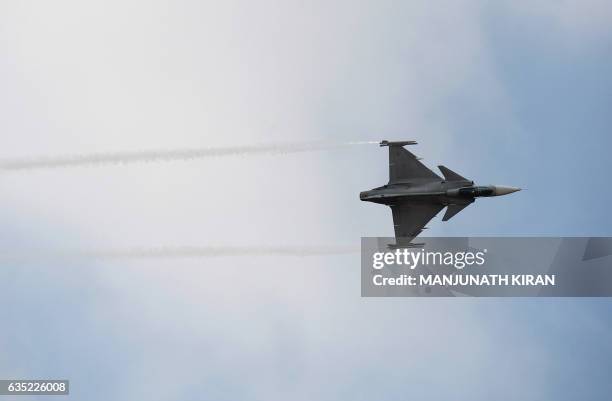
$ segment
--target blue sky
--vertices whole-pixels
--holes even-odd
[[[480,183],[524,186],[527,190],[501,199],[483,199],[446,223],[432,221],[430,235],[610,235],[608,179],[612,96],[612,8],[603,1],[576,2],[451,2],[433,5],[428,2],[309,2],[91,2],[5,2],[1,7],[0,54],[3,145],[0,158],[122,150],[163,149],[279,141],[417,139],[420,145],[412,149],[431,167],[442,164]],[[308,258],[268,257],[160,261],[4,262],[0,273],[1,377],[69,377],[74,399],[267,399],[438,399],[473,400],[608,399],[611,389],[610,302],[604,299],[363,299],[359,297],[359,255]],[[362,236],[391,236],[391,213],[384,207],[358,202],[358,192],[385,183],[387,178],[386,151],[368,146],[328,152],[2,174],[0,178],[0,236],[4,250],[65,247],[94,249],[192,245],[353,244]]]

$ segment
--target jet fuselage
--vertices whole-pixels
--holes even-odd
[[[486,197],[503,195],[518,191],[519,188],[499,186],[474,186],[473,181],[450,181],[442,180],[438,181],[424,180],[420,183],[414,180],[410,183],[398,183],[390,184],[367,191],[361,192],[359,197],[363,201],[367,201],[381,204],[390,205],[405,201],[421,202],[430,202],[445,205],[453,204],[459,202],[471,202],[478,197]]]

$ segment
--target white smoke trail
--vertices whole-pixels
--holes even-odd
[[[81,154],[0,160],[0,172],[73,167],[84,166],[92,166],[110,164],[126,164],[144,162],[158,162],[183,161],[213,157],[266,154],[283,154],[337,149],[356,145],[375,144],[379,142],[371,141],[359,141],[357,142],[315,142],[257,145],[210,148],[177,149],[171,150],[133,151],[105,153]]]
[[[60,250],[38,249],[15,251],[0,251],[0,262],[58,261],[83,260],[146,260],[175,259],[190,259],[228,257],[246,257],[275,256],[298,257],[325,256],[355,254],[359,252],[359,246],[325,246],[297,247],[283,246],[261,247],[209,246],[183,246],[179,247],[165,247],[93,250]]]

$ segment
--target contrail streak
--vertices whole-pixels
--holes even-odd
[[[210,148],[199,148],[166,150],[134,151],[50,156],[0,160],[0,172],[61,168],[84,166],[93,166],[111,164],[124,164],[148,162],[158,162],[185,161],[206,158],[230,156],[266,154],[283,154],[337,149],[356,145],[375,144],[379,143],[372,141],[358,141],[356,142],[315,142],[257,145]]]
[[[359,252],[359,246],[325,246],[303,247],[278,246],[266,247],[199,246],[184,246],[180,247],[163,247],[97,250],[50,250],[0,251],[0,262],[54,261],[79,260],[146,260],[175,259],[192,259],[225,257],[266,256],[306,257],[317,256],[325,256],[355,254]]]

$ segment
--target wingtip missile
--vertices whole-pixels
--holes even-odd
[[[415,145],[418,143],[415,141],[394,141],[382,140],[379,144],[380,147],[389,146],[402,146],[411,145]]]
[[[425,246],[425,243],[413,243],[409,242],[407,243],[403,242],[401,243],[391,244],[387,244],[387,248],[391,250],[402,249],[421,248]]]

